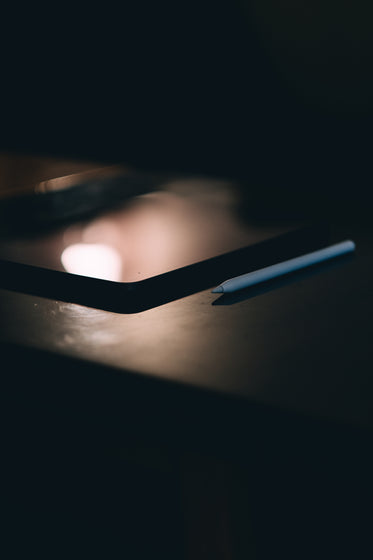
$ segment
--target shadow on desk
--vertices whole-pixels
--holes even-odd
[[[2,453],[4,466],[2,508],[6,526],[4,532],[16,558],[35,551],[39,558],[100,557],[215,559],[248,558],[334,558],[344,554],[352,558],[369,557],[372,553],[370,510],[373,496],[372,473],[372,432],[316,419],[215,394],[32,350],[2,344],[1,405],[5,415]]]

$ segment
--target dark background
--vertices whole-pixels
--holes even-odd
[[[173,5],[137,2],[135,7],[113,3],[98,4],[87,9],[80,3],[39,10],[34,7],[5,9],[2,18],[1,41],[2,67],[0,148],[12,150],[126,162],[140,168],[199,172],[239,178],[267,205],[281,210],[289,206],[310,205],[314,208],[341,206],[340,211],[364,210],[372,178],[370,159],[373,108],[371,6],[368,2],[307,1],[237,0],[233,2],[190,2]]]

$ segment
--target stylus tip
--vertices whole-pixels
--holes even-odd
[[[224,288],[221,286],[219,286],[215,288],[212,291],[212,293],[222,293],[224,292]]]

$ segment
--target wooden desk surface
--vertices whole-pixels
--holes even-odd
[[[371,317],[373,310],[373,278],[372,233],[367,224],[353,225],[341,224],[333,229],[333,240],[354,239],[358,248],[354,257],[323,265],[315,270],[299,273],[286,280],[279,280],[268,286],[227,296],[219,296],[206,291],[136,314],[118,314],[2,290],[1,295],[1,340],[85,361],[127,372],[139,378],[152,377],[245,399],[249,402],[273,405],[286,409],[373,428],[373,379],[371,373]]]

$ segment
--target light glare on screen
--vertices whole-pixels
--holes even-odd
[[[114,248],[104,244],[94,244],[79,243],[68,246],[61,255],[61,261],[66,271],[75,274],[113,281],[120,281],[122,274],[122,264],[120,255]]]

